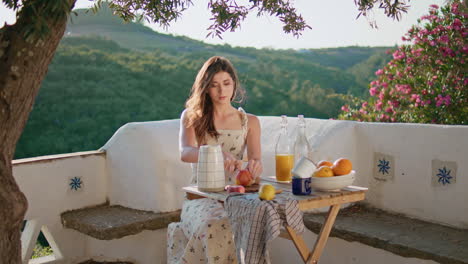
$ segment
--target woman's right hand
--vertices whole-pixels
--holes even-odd
[[[232,173],[237,170],[241,170],[242,168],[243,163],[242,160],[239,160],[234,157],[235,156],[228,152],[223,152],[224,162],[224,168],[226,172]]]

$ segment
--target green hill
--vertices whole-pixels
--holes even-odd
[[[359,96],[366,96],[367,85],[374,72],[388,60],[387,48],[352,47],[308,50],[278,50],[232,47],[228,45],[210,45],[184,37],[176,37],[155,32],[139,23],[123,23],[120,19],[113,17],[108,8],[104,7],[97,15],[78,9],[78,16],[73,18],[50,66],[23,134],[18,144],[15,158],[97,149],[105,143],[119,127],[128,122],[145,121],[178,118],[198,70],[206,59],[214,55],[221,55],[230,59],[238,70],[242,85],[247,91],[248,97],[242,105],[247,111],[259,115],[294,115],[303,114],[307,117],[326,118],[335,117],[343,103],[342,95],[349,93]]]

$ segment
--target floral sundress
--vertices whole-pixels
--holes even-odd
[[[202,263],[215,264],[224,264],[237,263],[236,252],[233,236],[227,215],[222,204],[212,199],[204,198],[205,199],[187,200],[184,202],[181,214],[181,222],[176,223],[172,223],[168,226],[167,237],[167,256],[168,264],[183,264],[187,263],[192,264]],[[239,108],[242,124],[242,129],[236,130],[218,130],[219,135],[218,139],[211,137],[207,137],[207,144],[212,145],[220,144],[223,151],[231,153],[238,159],[242,160],[246,145],[246,141],[248,129],[248,117],[243,109]],[[196,177],[192,176],[192,183],[196,182]]]

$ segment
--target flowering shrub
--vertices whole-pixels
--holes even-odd
[[[402,39],[411,44],[399,46],[393,53],[393,59],[383,68],[375,72],[378,79],[370,83],[368,102],[355,98],[350,99],[348,104],[343,106],[339,118],[362,121],[431,123],[446,124],[468,124],[468,82],[467,73],[468,51],[467,8],[461,1],[455,0],[440,8],[436,5],[430,5],[429,14],[419,18],[417,26],[413,26]]]

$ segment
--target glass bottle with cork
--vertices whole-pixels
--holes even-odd
[[[297,133],[296,136],[294,144],[294,154],[295,166],[300,161],[302,157],[305,157],[312,161],[312,149],[310,144],[308,141],[306,134],[306,123],[303,115],[298,115]]]

